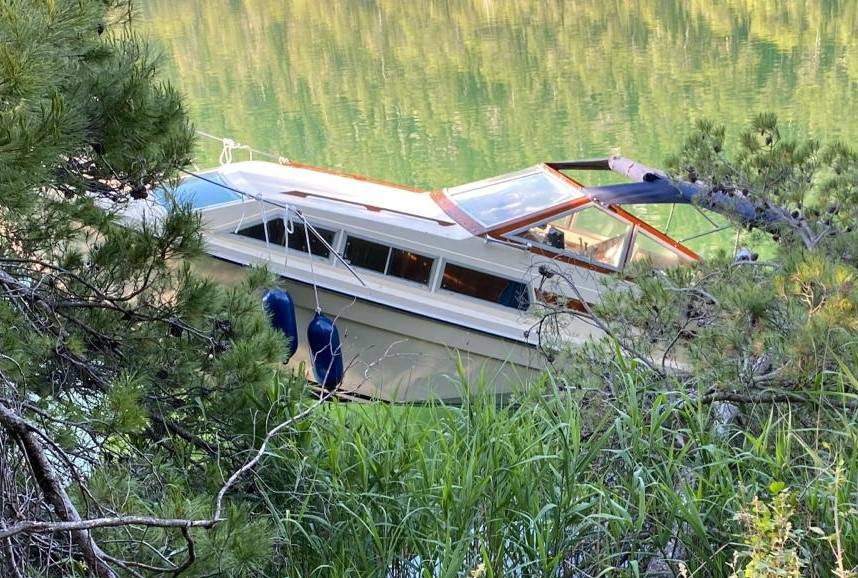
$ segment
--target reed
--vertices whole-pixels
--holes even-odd
[[[292,576],[637,576],[661,570],[677,575],[728,576],[744,567],[759,545],[766,530],[743,524],[755,498],[766,504],[779,494],[792,505],[790,519],[807,576],[829,575],[839,567],[847,571],[858,563],[858,514],[853,506],[858,485],[858,430],[853,414],[818,408],[818,414],[785,406],[752,408],[742,424],[714,425],[712,408],[686,397],[647,390],[635,368],[624,368],[625,379],[614,398],[597,391],[533,393],[499,404],[485,394],[468,397],[462,407],[329,404],[280,447],[259,482],[276,520],[278,552]],[[844,373],[837,378],[844,389],[858,387],[853,376]]]

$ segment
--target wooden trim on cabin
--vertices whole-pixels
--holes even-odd
[[[628,220],[641,229],[659,241],[671,247],[676,249],[693,260],[698,261],[702,259],[699,255],[681,243],[673,239],[661,231],[627,211],[616,205],[608,205],[607,209]]]
[[[386,212],[434,222],[442,226],[453,226],[457,223],[453,221],[446,221],[389,208],[382,207],[366,203],[344,199],[337,197],[314,192],[314,193],[303,191],[293,190],[291,191],[283,191],[282,194],[306,198],[319,198],[332,201],[361,207],[372,212]]]
[[[574,265],[577,267],[600,273],[609,274],[620,274],[621,272],[617,269],[612,268],[594,263],[585,259],[576,257],[570,254],[559,251],[556,252],[536,246],[529,246],[522,244],[523,248],[532,253],[555,260]]]
[[[395,188],[415,193],[426,194],[425,190],[383,180],[343,171],[306,164],[293,161],[289,161],[288,166],[295,168],[303,169],[344,177],[350,178],[368,183],[381,185]]]
[[[592,202],[590,198],[583,196],[582,197],[568,201],[562,204],[553,206],[527,216],[504,223],[491,230],[491,235],[503,235],[534,223],[540,222],[564,212],[570,211]]]
[[[487,227],[477,221],[462,209],[449,197],[442,191],[431,191],[430,196],[440,206],[445,213],[476,237],[489,233],[495,237],[563,212],[573,209],[592,201],[584,195],[561,204],[552,206],[530,215],[502,223],[493,227]],[[538,167],[549,174],[553,175],[580,190],[584,188],[582,184],[542,162]],[[513,180],[520,177],[509,177]],[[538,174],[538,171],[533,171],[533,174]]]
[[[483,225],[474,219],[464,211],[442,191],[432,191],[430,195],[432,199],[447,215],[473,235],[478,236],[485,234],[487,230]]]
[[[516,243],[504,235],[532,224],[545,221],[550,218],[592,203],[628,222],[636,229],[640,229],[662,243],[677,250],[685,256],[697,262],[701,259],[699,255],[684,245],[617,205],[603,206],[586,195],[521,218],[506,222],[490,229],[475,220],[442,191],[432,191],[431,197],[447,215],[475,236],[488,235],[496,240]],[[608,274],[620,273],[621,269],[598,265],[586,260],[559,251],[553,252],[539,247],[521,243],[521,246],[530,252],[568,263],[591,271]],[[576,187],[584,189],[582,184],[546,163],[541,163],[544,169]],[[631,243],[637,233],[634,229],[630,234]],[[624,261],[628,258],[629,247],[626,247]]]

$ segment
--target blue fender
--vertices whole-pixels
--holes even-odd
[[[333,389],[342,382],[344,372],[341,345],[337,329],[333,321],[318,311],[308,327],[307,334],[316,379],[319,384],[329,389]]]
[[[298,334],[295,307],[292,299],[287,291],[277,288],[272,288],[263,295],[263,304],[269,315],[273,327],[278,330],[286,337],[287,341],[288,358],[292,358],[298,347]]]

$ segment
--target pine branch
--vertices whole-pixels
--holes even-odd
[[[721,392],[711,392],[704,395],[701,399],[704,403],[725,402],[748,404],[805,404],[820,405],[828,401],[851,410],[858,410],[858,399],[850,399],[840,398],[836,400],[829,400],[833,395],[822,392],[816,397],[803,393],[783,391],[769,391],[761,393],[750,394],[728,391]]]
[[[182,439],[213,457],[217,457],[219,452],[217,447],[188,430],[180,424],[172,420],[167,419],[161,414],[157,412],[150,413],[150,418],[161,425],[166,430],[177,435]]]

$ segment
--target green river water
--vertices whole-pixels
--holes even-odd
[[[426,188],[439,188],[517,169],[541,161],[620,154],[659,166],[699,117],[707,117],[737,131],[755,112],[774,111],[794,132],[824,139],[840,138],[858,146],[858,0],[627,0],[450,0],[142,0],[145,29],[166,56],[168,75],[182,92],[198,129],[305,162]],[[678,211],[668,232],[681,239],[709,227],[703,217],[691,209]],[[690,246],[704,252],[733,245],[734,234],[724,233],[693,241]],[[219,144],[200,142],[199,165],[214,165],[220,151]],[[638,208],[637,213],[664,227],[668,208]]]

